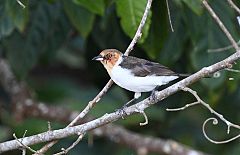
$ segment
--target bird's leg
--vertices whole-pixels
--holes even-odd
[[[134,98],[132,99],[126,103],[119,109],[117,109],[117,110],[123,119],[124,119],[123,114],[127,114],[125,110],[126,107],[127,109],[127,105],[128,105],[136,100],[136,98]]]
[[[127,105],[129,105],[131,103],[136,101],[136,98],[134,98],[132,99],[123,105],[121,109],[123,109],[127,107]]]
[[[123,114],[127,114],[125,110],[124,110],[127,106],[128,105],[131,103],[136,101],[141,95],[141,93],[135,93],[134,96],[134,98],[129,101],[125,104],[119,109],[117,109],[117,110],[123,119],[124,119]]]
[[[150,98],[151,96],[150,100],[151,99],[155,101],[156,101],[157,98],[156,97],[155,93],[158,89],[160,86],[156,86],[152,91],[151,94]]]

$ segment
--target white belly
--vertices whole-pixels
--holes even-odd
[[[173,80],[178,78],[178,76],[157,76],[153,75],[144,77],[135,77],[129,70],[125,69],[122,68],[118,66],[114,66],[110,75],[112,79],[115,83],[121,87],[126,89],[130,91],[137,92],[147,92],[151,91],[157,86],[165,85],[166,84]]]

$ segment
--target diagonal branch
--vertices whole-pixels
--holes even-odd
[[[186,78],[167,88],[161,91],[155,93],[156,97],[154,101],[151,97],[149,97],[138,103],[127,108],[126,109],[126,114],[122,114],[126,117],[127,115],[131,115],[139,112],[139,110],[143,111],[147,108],[156,103],[160,101],[181,90],[181,88],[186,87],[202,78],[222,69],[226,68],[240,58],[240,52],[238,51],[227,58],[223,60],[208,67],[205,67],[196,73]],[[82,134],[86,132],[107,124],[115,121],[122,118],[121,117],[118,113],[119,112],[113,112],[115,113],[106,114],[103,116],[97,119],[91,121],[84,124],[57,130],[45,132],[43,133],[20,139],[25,145],[29,146],[35,144],[54,140],[64,138],[68,136],[79,134],[79,133]],[[3,142],[5,143],[0,143],[0,148],[1,152],[19,148],[22,146],[15,140],[11,140],[13,141]]]
[[[85,134],[81,134],[80,137],[79,135],[76,141],[75,140],[73,144],[66,149],[63,148],[61,149],[62,151],[58,153],[52,155],[61,155],[66,154],[78,144],[82,139],[84,135]]]
[[[239,48],[237,42],[235,41],[230,33],[222,22],[210,6],[207,1],[208,0],[203,0],[203,4],[206,8],[210,14],[222,30],[225,34],[237,52],[238,50],[239,52]]]
[[[169,5],[168,0],[166,0],[166,4],[168,17],[169,22],[170,26],[172,32],[174,32],[174,29],[172,24],[171,15],[170,9]]]
[[[152,2],[152,0],[148,0],[147,3],[145,10],[140,23],[134,37],[131,42],[127,49],[126,50],[124,54],[125,55],[129,55],[130,53],[133,49],[138,40],[141,38],[142,34],[142,30],[146,22],[148,14],[149,14]]]
[[[16,0],[19,5],[24,9],[27,7],[19,0]]]
[[[200,155],[205,154],[181,144],[175,141],[171,140],[166,140],[159,138],[155,138],[150,136],[146,136],[132,132],[118,125],[113,124],[109,124],[102,127],[94,129],[91,133],[97,136],[104,137],[115,143],[123,145],[132,149],[137,150],[144,148],[150,153],[150,152],[169,155],[174,154],[176,155],[189,154],[192,152],[196,152],[196,155]],[[69,123],[73,117],[77,115],[80,112],[74,111],[70,111],[67,109],[62,107],[45,105],[42,102],[40,107],[38,103],[23,103],[24,114],[25,118],[33,117],[43,119],[50,121],[57,121],[63,123]],[[81,120],[81,122],[78,121],[77,123],[84,123],[94,119],[88,116]],[[45,111],[41,110],[45,108]],[[168,147],[170,149],[164,149]]]
[[[148,98],[136,104],[126,108],[126,112],[125,116],[134,114],[139,112],[139,110],[142,111],[152,105],[181,90],[181,88],[186,87],[195,82],[208,75],[223,69],[228,68],[229,65],[233,63],[240,58],[240,51],[238,46],[234,44],[234,40],[231,36],[227,29],[220,24],[220,26],[223,30],[229,33],[225,33],[235,48],[236,52],[227,58],[223,60],[208,67],[205,67],[196,73],[161,91],[155,93],[157,99],[153,100]],[[66,128],[52,131],[45,132],[40,134],[20,139],[23,143],[23,144],[29,146],[38,143],[45,142],[66,137],[71,135],[78,134],[82,134],[88,131],[92,130],[101,126],[117,120],[121,118],[116,111],[115,113],[106,114],[99,118],[81,125]],[[1,152],[3,152],[11,149],[17,149],[21,147],[16,140],[12,140],[4,143],[0,143],[0,148]],[[209,12],[214,13],[209,6],[206,1],[202,1],[207,7]],[[219,25],[220,18],[215,18]]]
[[[70,123],[67,127],[73,126],[78,120],[83,118],[94,106],[102,97],[109,89],[113,83],[114,82],[110,79],[106,85],[104,87],[93,100],[88,103],[88,104],[80,114]],[[152,2],[152,0],[148,0],[147,3],[145,10],[140,23],[134,37],[125,52],[124,55],[129,55],[129,54],[133,49],[133,48],[139,39],[141,38],[142,34],[142,30],[146,22],[146,20],[150,10]],[[44,153],[45,152],[56,143],[57,143],[57,141],[53,141],[53,142],[47,144],[37,152],[42,153]]]
[[[237,11],[240,16],[240,10],[232,0],[227,0],[230,6]]]
[[[184,91],[186,91],[192,94],[197,100],[197,102],[201,104],[209,110],[209,111],[220,119],[227,124],[228,128],[227,132],[229,135],[230,129],[230,127],[234,127],[235,128],[240,129],[240,126],[236,124],[234,124],[225,119],[222,114],[220,114],[214,110],[205,102],[197,95],[197,92],[189,88],[186,87],[181,89]]]

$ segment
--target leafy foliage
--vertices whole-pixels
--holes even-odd
[[[0,5],[0,55],[8,60],[16,76],[27,83],[38,100],[75,110],[81,110],[106,82],[109,77],[101,65],[91,61],[92,57],[98,54],[104,48],[115,48],[124,51],[133,37],[142,17],[147,0],[65,0],[33,1],[21,0],[26,6],[25,10],[14,0],[1,0]],[[161,63],[178,72],[193,73],[205,66],[212,64],[230,55],[234,50],[215,53],[208,53],[208,49],[224,47],[230,44],[223,33],[201,5],[201,0],[174,0],[169,2],[173,26],[175,31],[171,33],[165,1],[157,1],[153,1],[150,15],[144,28],[142,38],[131,54],[143,58]],[[143,119],[140,114],[117,122],[133,131],[140,133],[168,139],[173,139],[197,149],[214,154],[239,154],[239,143],[233,143],[226,145],[213,145],[206,141],[201,132],[201,124],[210,114],[204,109],[191,109],[177,113],[166,112],[164,109],[168,107],[177,107],[193,101],[193,98],[185,93],[178,93],[166,99],[160,104],[146,110],[149,120],[149,125],[140,129],[138,124]],[[212,78],[204,79],[192,86],[202,98],[219,112],[238,123],[240,118],[239,109],[239,73],[220,71],[220,78]],[[23,122],[8,123],[13,121],[11,110],[4,106],[8,104],[3,104],[4,110],[0,112],[0,141],[11,138],[11,133],[5,131],[10,128],[16,133],[21,134],[27,129],[33,133],[45,131],[47,127],[45,121],[38,119],[28,119]],[[92,111],[91,115],[97,117],[121,107],[126,102],[134,95],[114,85],[113,87]],[[95,138],[93,147],[88,148],[85,140],[73,150],[70,154],[79,154],[79,149],[86,154],[109,154],[134,153],[129,149],[111,143],[104,139]],[[226,2],[214,0],[210,4],[236,39],[240,37],[239,26],[236,21],[236,15]],[[67,139],[54,149],[50,154],[71,143],[73,139]],[[217,135],[225,135],[217,129],[211,129]],[[239,69],[239,62],[235,62],[234,69]],[[52,126],[56,128],[64,125],[56,123]],[[7,96],[0,88],[0,96]],[[0,110],[3,102],[8,102],[1,99]],[[149,95],[144,93],[143,98]],[[228,78],[234,78],[231,82]],[[232,152],[224,151],[232,149]]]
[[[139,25],[144,12],[147,1],[143,0],[136,1],[134,0],[117,0],[116,3],[117,13],[121,20],[120,21],[122,27],[125,33],[132,38],[133,38],[134,35]],[[143,34],[142,38],[142,42],[148,34],[148,32],[150,25],[151,11],[149,14],[149,17],[146,23],[142,32]]]
[[[24,9],[18,6],[20,5],[16,2],[18,1],[6,1],[5,5],[6,11],[6,12],[12,20],[16,28],[21,32],[23,32],[26,25],[29,19],[28,8]],[[23,1],[24,5],[28,5],[28,4],[27,0]]]
[[[74,27],[75,27],[82,36],[86,38],[89,34],[91,31],[93,25],[94,19],[95,16],[90,12],[85,9],[74,4],[70,2],[68,2],[63,0],[64,10],[65,8],[66,13]]]
[[[192,11],[198,15],[201,15],[203,11],[203,8],[201,3],[203,2],[200,0],[182,0]]]
[[[103,16],[105,8],[105,5],[104,0],[74,0],[75,3],[80,5],[84,7],[93,13]]]

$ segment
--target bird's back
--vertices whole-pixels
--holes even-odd
[[[130,69],[132,73],[135,76],[142,77],[154,75],[159,76],[177,76],[177,74],[165,66],[162,65],[158,63],[149,61],[144,59],[139,58],[130,56],[124,56],[122,62],[118,65],[121,66],[123,68]]]

